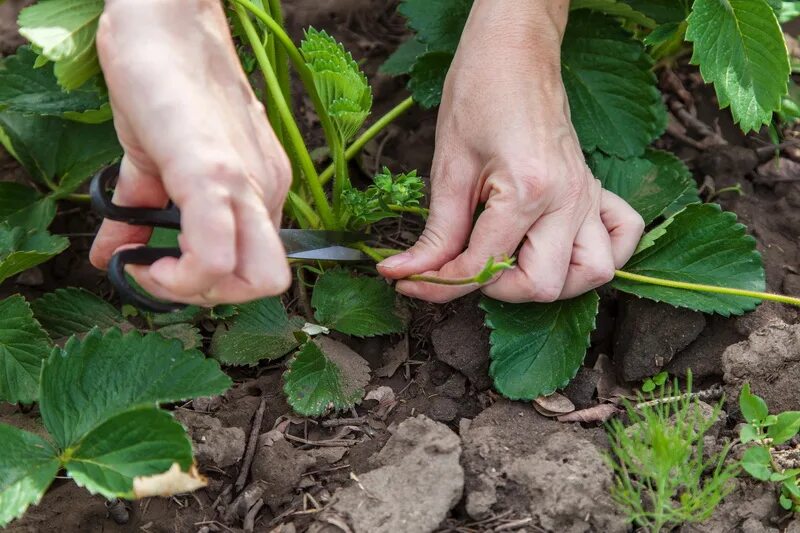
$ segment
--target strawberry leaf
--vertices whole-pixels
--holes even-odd
[[[714,204],[695,204],[689,206],[667,221],[644,236],[642,240],[648,244],[645,248],[640,244],[639,249],[624,268],[626,272],[670,280],[736,288],[762,292],[765,287],[763,264],[754,239],[746,234],[746,228],[736,221],[736,217],[733,213],[721,211],[720,207]],[[614,288],[642,297],[708,313],[718,313],[725,316],[738,315],[755,308],[759,300],[745,297],[707,293],[653,285],[618,278],[612,281]]]
[[[290,362],[288,370],[284,375],[285,383],[284,389],[289,403],[297,413],[306,416],[318,416],[330,411],[338,411],[349,408],[360,402],[364,395],[364,388],[369,381],[370,374],[367,362],[358,354],[343,344],[325,337],[321,337],[306,343]]]
[[[22,515],[30,504],[38,504],[48,487],[55,478],[60,466],[55,449],[41,437],[5,424],[0,424],[0,441],[4,449],[0,456],[0,528],[4,527],[12,520]]]
[[[657,23],[651,18],[631,7],[628,3],[617,0],[572,0],[570,3],[570,10],[588,9],[623,19],[629,22],[651,29],[656,27]]]
[[[123,324],[125,320],[116,308],[90,292],[80,288],[63,288],[47,294],[32,302],[31,306],[37,319],[53,339],[68,337],[74,334],[86,333],[95,327],[105,330]]]
[[[608,154],[624,158],[642,155],[646,147],[666,129],[666,114],[652,69],[652,61],[639,41],[635,39],[611,17],[581,10],[570,15],[562,47],[562,76],[569,100],[573,124],[585,152],[592,152],[598,149]]]
[[[52,235],[45,231],[38,231],[26,232],[23,228],[17,227],[12,228],[5,224],[0,224],[0,283],[14,275],[44,262],[64,251],[69,246],[69,241],[64,237]]]
[[[315,317],[318,324],[354,336],[363,337],[402,332],[406,327],[406,321],[397,309],[396,294],[392,288],[383,281],[372,277],[354,276],[342,269],[336,268],[327,271],[319,277],[314,289],[311,303],[315,310]]]
[[[543,395],[547,395],[567,385],[576,374],[584,358],[589,342],[589,334],[594,329],[599,300],[597,293],[593,291],[573,299],[549,303],[510,304],[486,298],[480,303],[486,314],[486,324],[491,330],[491,359],[490,374],[499,393],[513,400],[525,399],[531,400]]]
[[[643,218],[648,225],[694,185],[689,171],[683,163],[670,153],[656,150],[648,149],[642,157],[636,157],[623,160],[597,152],[591,155],[589,163],[594,174],[601,182],[604,188],[616,194],[628,202]]]
[[[39,387],[39,377],[43,360],[49,355],[51,345],[46,333],[35,319],[29,305],[22,296],[16,295],[0,301],[0,400],[14,403],[18,402],[29,403],[37,400]]]
[[[293,333],[302,329],[304,321],[296,317],[288,317],[279,298],[266,298],[237,307],[239,312],[230,321],[218,327],[212,339],[210,354],[222,363],[232,365],[254,365],[263,360],[273,360],[284,356],[299,345]]]
[[[426,45],[428,50],[455,52],[472,6],[472,0],[440,0],[434,3],[427,0],[404,0],[397,10],[408,19],[408,25],[417,32],[417,40]]]
[[[73,445],[104,420],[124,410],[137,406],[156,406],[160,403],[173,402],[196,397],[221,394],[231,385],[231,379],[221,371],[217,362],[205,358],[198,350],[184,350],[179,341],[166,339],[157,333],[143,335],[134,331],[124,335],[115,327],[104,334],[98,329],[92,330],[83,340],[73,336],[62,349],[55,349],[43,365],[40,398],[40,407],[44,424],[62,450]]]
[[[693,5],[686,34],[686,40],[693,42],[694,48],[691,63],[698,65],[705,81],[714,85],[721,109],[730,106],[733,119],[746,132],[759,129],[762,125],[770,122],[773,112],[781,108],[781,96],[787,93],[790,66],[787,49],[781,28],[775,15],[768,3],[763,0],[696,0]]]

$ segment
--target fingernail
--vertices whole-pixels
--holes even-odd
[[[399,267],[410,260],[413,256],[408,252],[404,252],[390,257],[378,264],[379,267],[387,269],[393,269]]]

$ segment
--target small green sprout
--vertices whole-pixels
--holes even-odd
[[[399,217],[401,212],[413,212],[424,215],[427,211],[420,207],[420,201],[423,197],[424,184],[415,171],[393,175],[385,166],[373,179],[373,184],[363,191],[352,188],[343,191],[343,203],[350,213],[354,224],[357,228],[372,224],[386,218]]]
[[[642,392],[647,393],[651,393],[657,389],[655,388],[664,386],[667,380],[668,376],[668,372],[660,372],[652,377],[645,379],[641,387]]]

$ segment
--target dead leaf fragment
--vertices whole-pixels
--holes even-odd
[[[536,410],[538,412],[544,416],[553,417],[575,411],[575,406],[567,397],[558,393],[553,393],[547,396],[541,396],[533,400],[533,406]]]
[[[397,370],[409,359],[409,340],[407,334],[402,340],[384,352],[383,357],[384,364],[374,372],[376,376],[388,378],[392,377]]]
[[[586,423],[605,422],[622,411],[613,404],[600,404],[595,406],[556,417],[559,422],[581,422]]]
[[[191,466],[188,472],[183,472],[178,463],[173,463],[170,469],[163,473],[150,476],[143,476],[135,477],[133,481],[133,491],[136,499],[154,496],[169,496],[177,494],[191,492],[207,485],[207,480],[204,476],[200,475],[195,465]]]

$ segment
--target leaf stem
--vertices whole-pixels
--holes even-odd
[[[421,207],[409,206],[403,206],[391,204],[387,206],[391,211],[396,212],[402,212],[415,214],[423,218],[427,219],[429,215],[429,209]]]
[[[344,190],[350,186],[350,182],[348,174],[348,162],[345,155],[344,146],[344,141],[339,137],[331,148],[334,161],[335,173],[333,188],[333,197],[334,213],[338,221],[341,221],[342,213],[342,195]]]
[[[345,154],[346,159],[349,160],[356,156],[365,145],[390,124],[401,115],[413,106],[414,102],[412,97],[408,97],[393,108],[375,122],[365,131],[346,149]],[[334,176],[335,170],[334,165],[332,164],[320,174],[320,179],[323,185],[327,183]],[[239,2],[245,0],[235,0]]]
[[[320,216],[324,225],[328,229],[337,229],[337,224],[334,218],[327,198],[314,165],[295,120],[281,90],[278,80],[272,67],[269,63],[266,53],[260,42],[255,27],[241,4],[247,0],[234,0],[238,3],[234,8],[243,26],[264,75],[268,90],[274,100],[286,128],[289,140],[299,159],[300,165]]]
[[[293,209],[293,213],[297,218],[299,223],[303,229],[310,228],[318,229],[321,225],[321,221],[318,215],[308,203],[299,195],[293,191],[289,191],[287,195],[287,204]]]
[[[384,260],[386,257],[371,247],[363,243],[356,243],[352,247],[361,251],[378,263]]]
[[[76,203],[90,203],[91,199],[90,195],[86,194],[72,193],[73,194],[68,194],[62,197],[64,200]]]
[[[725,287],[676,281],[635,274],[617,269],[615,276],[622,279],[653,285],[694,291],[746,297],[777,302],[796,306],[800,307],[800,298],[777,294]]]

